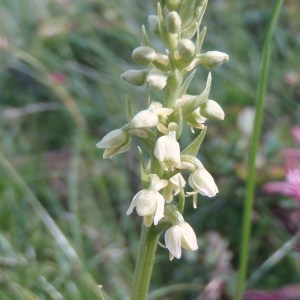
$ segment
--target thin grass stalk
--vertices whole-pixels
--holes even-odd
[[[73,150],[70,169],[69,174],[69,207],[72,214],[71,230],[77,252],[82,255],[83,253],[83,248],[82,237],[81,233],[79,211],[80,211],[79,206],[79,197],[78,193],[79,183],[79,178],[80,158],[83,134],[83,133],[79,128],[74,135]]]
[[[285,257],[291,253],[299,241],[300,235],[300,231],[298,231],[293,237],[286,242],[261,264],[261,266],[257,269],[253,273],[249,278],[246,283],[248,287],[252,287],[254,284],[258,283],[265,274],[273,267],[277,264]]]
[[[0,152],[0,165],[4,171],[11,180],[24,195],[27,196],[28,201],[40,219],[44,224],[54,238],[61,249],[69,260],[75,263],[79,261],[79,258],[75,250],[69,242],[65,235],[64,235],[55,222],[26,183],[2,152]]]
[[[161,299],[161,297],[165,297],[168,295],[173,295],[178,292],[191,291],[200,292],[204,287],[198,283],[192,284],[194,283],[189,283],[187,284],[175,284],[164,287],[156,290],[150,293],[149,292],[148,299],[146,300],[152,300]]]
[[[238,278],[236,300],[242,300],[243,294],[245,287],[245,280],[247,275],[248,263],[248,252],[251,229],[251,217],[253,206],[256,176],[256,160],[261,132],[265,94],[267,85],[267,80],[270,60],[271,52],[271,44],[276,23],[284,0],[278,0],[273,11],[270,23],[264,43],[262,54],[262,60],[258,86],[256,100],[256,109],[255,118],[252,137],[250,145],[248,164],[248,173],[246,185],[246,193],[244,211],[242,231],[241,250],[239,264],[239,274]]]

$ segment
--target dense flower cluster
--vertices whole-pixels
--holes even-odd
[[[131,214],[135,209],[138,215],[143,217],[145,226],[156,226],[161,222],[169,222],[171,225],[165,234],[166,247],[170,250],[170,258],[181,258],[181,248],[195,251],[198,247],[195,232],[189,224],[185,222],[182,216],[186,197],[193,196],[193,206],[197,208],[197,194],[213,197],[218,193],[218,189],[213,178],[196,156],[205,135],[207,127],[205,123],[208,119],[223,120],[225,114],[221,107],[216,101],[209,99],[211,83],[211,75],[210,70],[221,65],[229,59],[227,54],[217,51],[200,52],[207,28],[199,29],[207,4],[207,0],[165,0],[162,5],[158,2],[156,15],[150,15],[148,19],[148,31],[143,26],[143,41],[141,45],[132,51],[132,58],[142,68],[138,70],[130,70],[121,75],[122,79],[136,86],[146,85],[148,93],[148,107],[132,116],[128,111],[129,118],[128,123],[104,136],[96,147],[105,149],[103,158],[109,158],[129,150],[133,135],[146,146],[142,149],[147,149],[148,155],[144,155],[141,149],[141,177],[145,187],[134,196],[126,215]],[[186,92],[195,73],[195,69],[199,64],[209,70],[204,90],[198,95],[191,95]],[[196,134],[194,141],[183,149],[180,137],[185,125],[190,126],[192,133]],[[162,99],[152,99],[152,90],[160,91]],[[153,45],[149,37],[154,35],[160,42]]]

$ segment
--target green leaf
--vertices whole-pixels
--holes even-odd
[[[196,48],[195,53],[200,54],[202,46],[206,33],[207,27],[204,27],[199,34],[199,29],[197,32],[196,46]]]
[[[187,93],[186,92],[196,72],[196,70],[193,70],[189,76],[187,77],[182,85],[179,90],[179,98],[183,96],[183,95]]]
[[[143,40],[143,45],[146,46],[150,46],[150,44],[148,36],[144,25],[142,26]]]
[[[130,123],[133,117],[132,106],[132,99],[128,96],[126,96],[126,100],[127,114],[127,122]]]
[[[207,126],[204,127],[204,128],[192,143],[183,150],[181,154],[184,155],[189,155],[196,156],[199,151],[201,145],[203,140],[204,140],[205,135],[207,130]]]

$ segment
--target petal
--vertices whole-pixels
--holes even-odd
[[[168,185],[168,181],[164,179],[162,179],[158,180],[157,182],[155,182],[153,187],[155,191],[158,191],[162,189]]]
[[[296,142],[300,143],[300,126],[296,126],[292,128],[291,131],[294,137]]]
[[[105,135],[100,142],[96,144],[96,147],[99,148],[114,148],[119,146],[123,144],[127,138],[126,135],[123,130],[119,129],[115,129],[117,130],[114,130]]]
[[[156,127],[158,123],[158,116],[154,113],[149,110],[143,110],[136,114],[131,121],[131,127],[134,128],[149,128]]]
[[[169,135],[167,136],[161,136],[157,141],[155,146],[154,153],[157,159],[161,162],[170,163],[171,161],[172,165],[171,168],[180,164],[180,148],[179,144],[175,138]]]
[[[152,225],[153,221],[153,215],[148,215],[150,216],[144,216],[143,219],[144,223],[146,227],[150,227]]]
[[[111,158],[116,155],[122,153],[123,153],[129,150],[131,145],[131,138],[129,138],[126,144],[122,145],[121,147],[109,148],[105,149],[104,154],[103,152],[103,157],[104,159]]]
[[[171,227],[166,231],[165,236],[165,242],[166,246],[172,255],[178,259],[181,257],[181,230],[179,226],[177,225]]]
[[[197,239],[195,233],[193,229],[188,223],[184,222],[183,222],[179,225],[181,229],[181,245],[184,249],[191,250],[197,250],[198,248]]]
[[[182,173],[178,173],[176,174],[169,179],[171,183],[175,185],[176,186],[180,187],[180,186],[184,187],[186,183],[185,179],[184,178],[181,174]]]
[[[204,168],[199,168],[189,176],[189,184],[201,194],[205,196],[211,197],[215,196],[218,192],[218,189],[211,174]]]
[[[157,139],[154,151],[154,154],[159,161],[163,161],[165,157],[165,150],[167,141],[166,140],[167,136],[163,136]]]
[[[158,192],[150,190],[141,190],[137,195],[137,201],[136,208],[138,215],[143,216],[147,216],[152,215],[155,213],[156,207],[156,199],[158,195],[162,197]]]
[[[225,114],[223,110],[219,104],[216,101],[212,100],[207,100],[207,101],[201,108],[200,112],[204,117],[216,119],[221,120],[223,120],[225,116]]]
[[[269,193],[279,193],[281,194],[290,195],[290,185],[286,182],[272,182],[265,184],[263,187],[264,192]]]
[[[132,200],[132,201],[126,213],[126,215],[130,215],[133,211],[133,210],[135,207],[137,202],[138,196],[140,192],[136,194]]]
[[[157,109],[156,113],[159,115],[167,116],[172,114],[174,110],[170,108],[159,108],[161,109]]]
[[[164,198],[159,192],[156,198],[156,211],[154,217],[154,225],[157,225],[159,220],[164,217],[164,206],[165,202]]]

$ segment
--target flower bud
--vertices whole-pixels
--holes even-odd
[[[151,31],[155,33],[159,33],[159,20],[157,15],[149,15],[148,20],[149,27]]]
[[[131,142],[131,138],[127,130],[121,129],[117,129],[112,131],[105,135],[99,143],[96,144],[97,148],[100,148],[105,149],[103,154],[103,158],[106,159],[107,158],[111,158],[117,154],[125,152],[130,149]]]
[[[209,51],[201,55],[200,56],[200,63],[201,63],[208,69],[212,69],[221,65],[229,60],[229,56],[225,53],[217,51]]]
[[[182,1],[180,0],[166,0],[166,5],[169,10],[177,10]]]
[[[183,39],[179,41],[177,48],[177,52],[180,58],[187,59],[191,58],[194,55],[195,51],[195,46],[193,42],[191,40],[187,39]]]
[[[153,63],[157,68],[162,70],[164,71],[168,71],[170,68],[170,61],[168,55],[163,54],[159,53],[156,53],[155,57],[155,61],[154,59]]]
[[[152,62],[155,58],[155,51],[154,49],[147,46],[140,46],[134,50],[132,54],[132,58],[138,63],[142,65],[147,65]]]
[[[223,110],[219,104],[216,101],[212,100],[208,100],[205,104],[201,106],[200,111],[201,115],[207,118],[211,118],[221,120],[223,120],[225,116],[225,114]]]
[[[146,79],[146,73],[148,73],[144,70],[131,70],[127,71],[121,75],[121,78],[126,81],[133,85],[139,86],[144,84]]]
[[[114,130],[105,135],[99,143],[96,144],[97,148],[114,148],[119,147],[127,140],[127,136],[125,131],[121,129],[118,129]]]
[[[157,69],[152,69],[148,74],[147,78],[147,82],[149,85],[149,86],[154,88],[158,90],[162,90],[165,86],[167,81],[167,74]]]
[[[174,34],[179,33],[179,32],[181,29],[181,19],[179,15],[176,11],[173,11],[169,13],[166,18],[166,27],[169,33]]]

